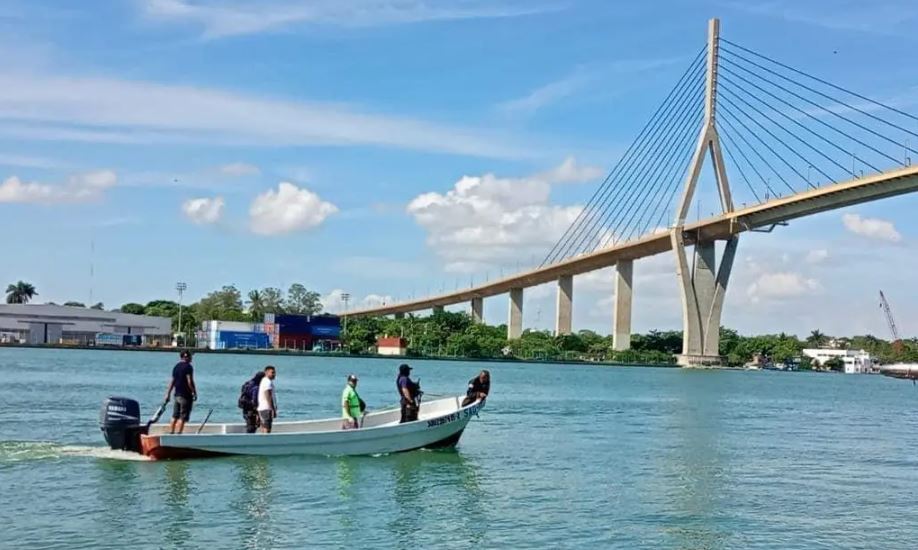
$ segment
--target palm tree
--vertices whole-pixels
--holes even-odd
[[[264,318],[265,308],[264,297],[261,291],[257,290],[251,290],[248,294],[248,298],[247,303],[250,315],[253,321],[260,322]]]
[[[6,292],[7,293],[6,300],[7,304],[26,304],[35,296],[38,294],[33,284],[19,280],[17,283],[8,285]]]
[[[818,330],[812,330],[810,335],[806,340],[808,344],[817,347],[821,347],[825,345],[827,338],[827,336],[823,333]]]

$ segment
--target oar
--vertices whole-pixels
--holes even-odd
[[[212,407],[206,416],[204,420],[200,425],[196,433],[196,434],[200,434],[211,415],[213,411]]]
[[[146,426],[147,430],[153,424],[157,422],[165,410],[170,399],[166,398],[154,414],[148,421]]]

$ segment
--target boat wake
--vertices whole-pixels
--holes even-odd
[[[57,443],[36,441],[2,441],[0,445],[0,466],[4,466],[22,462],[46,460],[57,460],[69,458],[91,458],[113,460],[138,461],[150,461],[148,457],[132,452],[115,450],[100,446],[63,445]]]

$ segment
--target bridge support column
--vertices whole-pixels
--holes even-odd
[[[694,270],[690,271],[682,231],[677,229],[672,234],[673,248],[676,258],[683,313],[683,353],[677,357],[677,362],[682,366],[710,366],[719,365],[722,361],[719,351],[719,331],[724,298],[732,268],[738,241],[737,235],[727,240],[720,266],[716,266],[715,241],[700,242],[695,245],[695,255]]]
[[[400,312],[394,314],[394,318],[398,320],[403,319],[404,319],[405,315],[405,313]]]
[[[471,303],[471,316],[474,323],[483,323],[483,298],[478,297],[476,298],[472,298]]]
[[[510,290],[509,297],[509,316],[507,328],[507,336],[508,340],[512,340],[519,339],[522,334],[523,288],[515,288]]]
[[[621,260],[616,263],[615,296],[613,327],[613,348],[616,352],[630,349],[631,340],[632,302],[633,260]]]
[[[572,333],[572,308],[573,286],[573,275],[564,275],[558,278],[556,309],[556,326],[555,331],[556,335],[567,335]]]
[[[433,314],[443,313],[444,309],[444,306],[440,305],[436,306],[433,306],[432,311]]]

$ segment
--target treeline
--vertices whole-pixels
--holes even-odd
[[[286,293],[277,288],[271,287],[249,291],[244,298],[241,292],[232,284],[213,291],[197,302],[182,305],[181,326],[179,328],[179,303],[172,300],[154,300],[146,304],[134,303],[127,303],[118,308],[120,312],[172,318],[173,322],[173,330],[191,337],[203,321],[210,320],[262,322],[266,313],[287,313],[313,315],[322,312],[321,294],[307,289],[301,284],[296,283],[290,286]]]
[[[603,336],[587,329],[573,334],[556,336],[547,331],[526,330],[518,340],[506,340],[506,325],[494,326],[474,323],[468,314],[443,311],[425,317],[410,315],[397,319],[380,317],[349,319],[344,337],[344,345],[348,352],[358,354],[371,352],[378,336],[398,336],[406,339],[409,354],[415,356],[444,356],[489,358],[512,357],[524,359],[608,361],[647,364],[674,363],[674,355],[682,351],[682,331],[655,331],[632,335],[631,350],[614,351],[612,336]],[[809,361],[801,356],[804,348],[833,346],[843,349],[863,349],[882,362],[918,361],[918,339],[903,341],[899,345],[868,335],[849,338],[833,338],[814,330],[806,340],[787,334],[743,336],[734,330],[721,327],[720,353],[732,365],[744,365],[757,354],[776,363],[802,359],[801,368],[809,368]]]

